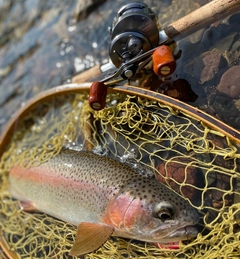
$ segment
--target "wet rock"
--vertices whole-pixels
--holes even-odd
[[[91,10],[94,9],[102,3],[106,1],[107,0],[89,0],[81,1],[83,0],[78,0],[75,9],[74,14],[74,18],[77,22],[78,21],[85,19]]]
[[[219,42],[226,37],[226,33],[224,33],[228,30],[230,30],[229,26],[225,24],[218,24],[218,22],[206,29],[204,33],[201,41],[202,45],[208,49],[211,48],[217,48],[216,45],[218,45]]]
[[[235,24],[239,25],[240,17],[240,13],[238,13],[240,12],[236,13],[230,16],[229,19],[229,24]]]
[[[205,30],[206,29],[201,29],[195,32],[189,36],[188,35],[189,42],[194,44],[199,42],[200,41]]]
[[[219,74],[219,70],[224,66],[226,62],[221,53],[217,50],[212,50],[214,51],[208,51],[202,54],[202,55],[191,62],[189,68],[191,72],[192,70],[192,75],[196,78],[197,78],[200,84],[203,84],[207,82],[214,81],[218,78],[215,76]]]
[[[195,102],[198,97],[198,96],[192,89],[190,84],[187,80],[183,79],[180,78],[174,81],[169,79],[165,80],[164,81],[160,78],[154,73],[153,72],[146,75],[140,75],[139,73],[140,78],[139,81],[141,81],[137,86],[161,93],[169,96],[176,99],[186,102]],[[134,85],[134,82],[131,82],[132,85]]]
[[[168,88],[167,93],[167,95],[185,102],[195,102],[198,97],[193,91],[191,88],[191,86],[186,79],[178,79],[174,81],[173,80],[172,86]]]
[[[240,99],[236,99],[238,100],[234,100],[234,103],[237,110],[238,108],[239,113],[240,111]]]
[[[235,129],[240,130],[239,110],[237,104],[238,106],[238,102],[234,102],[234,99],[225,94],[221,94],[219,93],[209,97],[209,101],[208,106],[209,104],[210,109],[208,109],[208,113],[210,110],[210,114],[214,115],[217,118],[234,127]]]
[[[112,20],[106,12],[113,12],[111,8],[97,7],[104,10],[94,12],[98,14],[75,24],[75,30],[70,30],[68,22],[70,18],[73,18],[77,1],[55,1],[53,2],[36,0],[16,1],[10,0],[0,4],[0,86],[0,121],[7,121],[14,112],[19,109],[21,103],[26,101],[33,96],[44,90],[63,83],[74,73],[74,59],[78,57],[84,60],[87,55],[91,55],[93,60],[97,60],[97,53],[101,52],[101,48],[105,50],[104,58],[106,58],[108,51],[108,42],[103,41],[103,37],[109,37],[107,27],[110,23],[108,19]],[[81,12],[86,11],[89,16],[91,12],[91,2],[93,4],[97,1],[86,2],[82,1]],[[97,43],[98,47],[96,51],[92,46],[93,41]],[[0,122],[0,133],[3,127]],[[116,6],[113,2],[108,6]]]
[[[12,89],[6,88],[4,90],[4,94],[2,95],[0,95],[0,106],[1,106],[5,103],[9,101],[10,99],[14,98],[17,94],[17,86],[16,89],[15,88],[13,92]]]
[[[238,98],[240,95],[240,66],[234,66],[232,67],[224,73],[217,88],[218,91],[224,93],[230,97],[233,98]]]
[[[198,97],[193,91],[191,88],[191,86],[186,79],[178,79],[174,81],[168,80],[162,82],[156,91],[174,98],[185,102],[195,102]]]
[[[225,51],[223,54],[223,55],[226,60],[228,64],[228,67],[237,66],[235,65],[240,65],[239,52],[240,51],[235,50],[237,51]],[[240,47],[240,41],[238,43],[239,45],[239,49]],[[234,46],[236,45],[235,43]]]
[[[194,2],[194,0],[185,0],[184,2],[184,6],[183,3],[180,1],[176,0],[172,0],[170,5],[166,8],[164,8],[170,1],[164,0],[166,1],[157,1],[159,6],[157,10],[156,8],[154,11],[159,14],[158,17],[160,22],[163,27],[163,28],[176,20],[181,18],[192,11],[197,9],[200,5],[199,4]],[[149,4],[149,1],[146,1],[147,4]],[[184,8],[181,7],[185,6],[184,7]]]
[[[237,43],[236,42],[237,37],[238,39],[238,32],[234,32],[227,35],[223,38],[224,39],[218,41],[218,42],[214,44],[214,48],[217,49],[223,53],[226,51],[234,50],[233,49],[233,44]],[[229,26],[228,26],[225,28],[229,30],[232,28]]]
[[[202,187],[204,182],[202,174],[196,166],[189,165],[192,160],[188,158],[179,157],[174,159],[169,162],[161,162],[157,167],[158,172],[159,170],[159,175],[156,177],[159,181],[168,185],[177,192],[184,196],[184,197],[188,198],[192,201],[196,199],[200,196],[200,191],[194,187]]]
[[[231,181],[229,176],[228,175],[220,174],[216,174],[216,183],[215,187],[211,189],[212,202],[212,206],[215,208],[219,209],[226,205],[228,206],[232,204],[233,200],[233,194],[229,195],[230,194],[226,195],[226,190],[229,190],[230,188],[230,183]]]

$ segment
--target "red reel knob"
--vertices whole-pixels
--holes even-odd
[[[106,104],[107,86],[102,82],[95,82],[91,85],[90,89],[89,98],[88,97],[90,107],[95,110],[100,110],[104,108]]]
[[[156,74],[162,77],[166,77],[169,76],[175,71],[176,67],[176,62],[173,55],[172,51],[170,47],[165,45],[162,45],[155,50],[152,56],[153,64],[153,69]]]

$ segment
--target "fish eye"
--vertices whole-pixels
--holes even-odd
[[[171,210],[167,210],[165,209],[163,210],[158,212],[157,214],[158,218],[162,220],[163,221],[168,220],[172,218],[173,214]]]
[[[173,207],[170,203],[166,202],[162,202],[160,203],[155,205],[154,211],[153,211],[156,218],[157,218],[163,221],[164,223],[164,221],[172,219],[174,215],[174,211]]]

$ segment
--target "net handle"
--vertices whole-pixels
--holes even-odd
[[[3,236],[2,230],[0,227],[0,251],[2,250],[5,255],[10,259],[20,259],[18,255],[15,252],[11,251],[7,243],[7,242]]]

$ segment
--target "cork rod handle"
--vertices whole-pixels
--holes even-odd
[[[207,25],[209,25],[233,13],[240,11],[240,0],[214,0],[196,10],[190,13],[189,14],[165,27],[164,30],[166,34],[169,38],[174,40],[185,37],[195,31]]]

